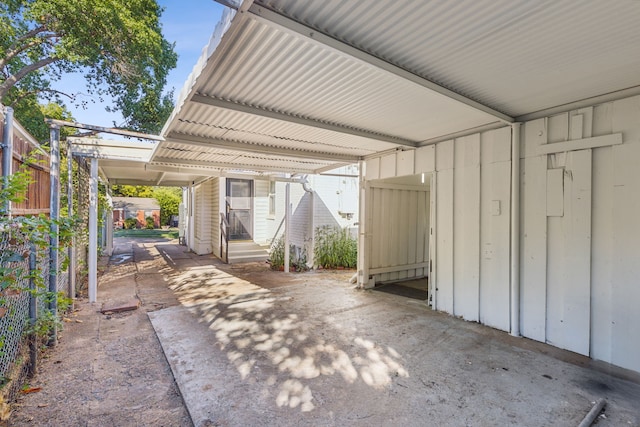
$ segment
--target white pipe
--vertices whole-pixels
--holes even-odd
[[[511,236],[510,253],[510,317],[511,329],[510,334],[514,336],[520,336],[520,229],[520,123],[513,123],[512,126],[511,191],[511,228],[510,232]]]
[[[290,183],[287,182],[285,188],[286,188],[285,195],[285,219],[284,242],[284,272],[289,272],[289,265],[290,251],[289,242],[290,222],[291,218],[290,201]]]
[[[98,159],[92,157],[90,165],[89,198],[89,222],[88,226],[89,230],[88,272],[88,286],[89,302],[93,303],[97,301],[97,261],[98,241],[97,218],[98,205],[97,201],[98,197]]]

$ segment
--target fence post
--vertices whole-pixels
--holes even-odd
[[[37,306],[36,287],[34,273],[36,270],[36,250],[35,246],[32,242],[30,245],[29,258],[29,288],[30,292],[29,299],[29,319],[31,332],[29,338],[30,359],[28,375],[31,379],[35,374],[37,366],[37,354],[38,350],[37,341],[37,334],[33,331],[37,318]]]
[[[52,125],[50,132],[50,214],[51,224],[50,228],[49,267],[49,309],[53,317],[57,317],[57,286],[58,272],[59,226],[58,226],[60,202],[59,191],[60,151],[59,147],[60,139],[60,128],[56,125]],[[57,328],[54,323],[48,345],[55,346],[57,342]]]
[[[3,158],[2,159],[2,185],[3,189],[7,185],[9,177],[12,173],[13,159],[13,109],[10,107],[5,107],[2,145]],[[11,215],[11,201],[6,200],[4,206],[1,207],[5,215]]]

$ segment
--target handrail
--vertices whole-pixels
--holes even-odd
[[[223,242],[225,246],[225,250],[224,252],[225,256],[223,261],[228,264],[229,260],[228,259],[228,255],[229,239],[228,232],[229,224],[225,214],[220,212],[221,223],[220,221],[220,256],[222,260],[223,246]]]

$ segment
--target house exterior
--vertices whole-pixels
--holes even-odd
[[[113,217],[114,227],[119,229],[124,227],[125,220],[129,218],[135,218],[137,221],[137,228],[143,228],[146,226],[146,217],[153,217],[155,227],[160,227],[160,207],[157,201],[152,198],[130,197],[112,197],[113,203]]]
[[[186,192],[187,198],[184,204],[191,207],[186,227],[192,230],[185,233],[188,246],[198,254],[213,254],[224,259],[223,237],[221,233],[222,217],[228,222],[228,232],[231,254],[234,245],[244,244],[245,248],[255,251],[254,256],[239,254],[229,262],[266,259],[268,249],[272,243],[284,233],[286,186],[289,185],[291,211],[290,244],[306,251],[309,262],[313,259],[313,238],[315,228],[326,225],[356,229],[358,214],[358,170],[356,164],[337,169],[332,176],[309,176],[301,181],[292,181],[276,176],[264,178],[250,176],[244,177],[214,177],[194,186]]]

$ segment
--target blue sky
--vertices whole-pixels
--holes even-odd
[[[175,88],[174,98],[177,99],[182,86],[207,43],[222,13],[224,7],[212,0],[159,0],[158,3],[165,9],[161,17],[163,32],[167,40],[176,44],[175,49],[178,54],[178,66],[168,75],[167,89]],[[117,113],[109,113],[105,111],[105,105],[96,97],[91,97],[86,94],[86,88],[84,79],[80,74],[64,76],[56,85],[67,93],[81,93],[78,98],[84,101],[89,101],[84,109],[67,103],[76,121],[83,123],[108,127],[122,123],[122,116]]]

